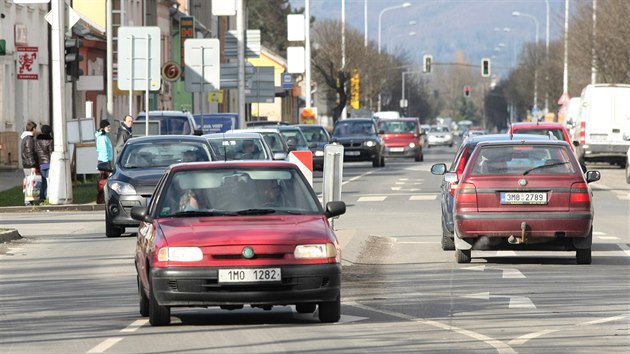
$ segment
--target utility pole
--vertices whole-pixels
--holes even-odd
[[[72,202],[72,188],[70,174],[70,166],[67,151],[67,142],[65,118],[66,114],[65,104],[66,100],[65,93],[65,58],[64,51],[65,33],[64,35],[65,23],[65,18],[64,11],[65,1],[51,1],[52,26],[51,40],[52,97],[53,129],[55,134],[54,145],[54,149],[51,155],[49,198],[50,204],[68,204]]]
[[[113,23],[112,12],[113,8],[112,3],[113,0],[107,0],[106,5],[106,51],[107,49],[106,60],[107,64],[106,73],[107,86],[106,97],[107,102],[106,103],[107,119],[110,120],[113,118],[113,110],[114,105],[113,98]]]
[[[240,127],[244,128],[246,125],[245,98],[245,44],[244,31],[245,27],[244,20],[244,0],[236,0],[236,12],[237,20],[236,18],[237,44],[238,80],[238,118]]]

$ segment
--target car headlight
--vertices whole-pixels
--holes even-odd
[[[190,262],[201,261],[203,258],[203,254],[200,248],[196,247],[163,247],[158,252],[158,261],[163,262],[171,261],[178,262]]]
[[[452,138],[451,134],[446,134],[445,137],[447,139],[452,139]]]
[[[334,245],[330,243],[325,244],[317,244],[299,245],[295,247],[294,254],[295,259],[303,259],[326,258],[332,258],[336,257],[336,249]]]
[[[316,150],[314,154],[314,155],[319,157],[320,156],[324,156],[324,151],[318,150]]]
[[[367,140],[369,141],[365,141],[364,144],[364,145],[368,147],[372,147],[376,145],[376,142],[375,142],[371,140]]]
[[[413,142],[411,142],[411,144],[410,142],[408,146],[411,148],[413,148],[417,145]]]
[[[127,183],[116,181],[109,181],[108,184],[110,189],[112,189],[112,190],[120,195],[133,195],[137,194],[133,185]]]

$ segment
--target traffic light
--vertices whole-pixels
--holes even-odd
[[[481,76],[484,77],[490,77],[491,73],[491,63],[489,58],[483,58],[481,61]]]
[[[470,86],[465,86],[464,89],[464,96],[465,98],[469,98],[471,95],[471,90]]]
[[[64,45],[65,47],[65,70],[67,81],[74,81],[78,79],[84,73],[80,68],[79,63],[83,60],[83,56],[80,53],[80,47],[81,43],[79,39],[65,39]]]
[[[432,60],[432,56],[430,55],[424,55],[423,58],[423,72],[425,73],[429,73],[431,72]]]

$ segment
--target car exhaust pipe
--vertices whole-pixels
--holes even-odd
[[[521,225],[521,233],[520,238],[516,237],[512,235],[508,238],[508,242],[511,244],[522,244],[526,243],[526,230],[527,226],[526,222],[522,222]]]

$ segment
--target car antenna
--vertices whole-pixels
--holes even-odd
[[[222,146],[224,151],[224,162],[227,162],[227,151],[225,141],[225,132],[223,132],[222,142]]]

